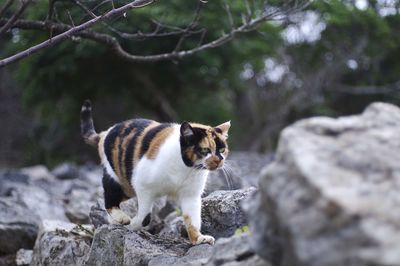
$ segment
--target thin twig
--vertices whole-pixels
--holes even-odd
[[[20,8],[17,11],[8,21],[1,29],[0,27],[0,35],[4,34],[6,32],[12,27],[14,22],[20,17],[26,8],[31,2],[33,0],[25,0],[27,1],[22,1]]]
[[[3,16],[8,9],[12,4],[14,0],[8,0],[0,10],[0,17],[4,17]]]
[[[190,33],[192,29],[196,27],[198,22],[200,18],[201,9],[202,9],[203,2],[199,1],[196,9],[195,14],[192,20],[189,24],[184,30],[183,33],[178,41],[174,50],[174,52],[178,51],[180,50],[183,43],[188,36],[191,35]]]

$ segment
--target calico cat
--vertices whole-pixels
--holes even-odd
[[[81,132],[85,142],[97,148],[104,169],[103,182],[105,206],[112,223],[129,224],[136,230],[146,226],[150,223],[150,214],[154,200],[158,197],[166,195],[172,197],[180,205],[189,238],[192,244],[208,243],[213,244],[215,239],[211,236],[202,235],[200,231],[201,223],[201,198],[209,172],[221,168],[228,154],[227,140],[230,121],[215,127],[194,123],[183,122],[181,125],[172,123],[159,123],[153,120],[141,119],[133,119],[119,123],[98,134],[94,128],[91,111],[91,104],[88,100],[83,103],[81,111]],[[123,201],[136,196],[138,201],[138,212],[132,219],[120,209],[119,204]]]

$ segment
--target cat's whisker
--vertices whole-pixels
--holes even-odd
[[[232,178],[230,174],[227,170],[227,167],[226,169],[224,164],[224,167],[221,168],[223,174],[226,182],[228,186],[228,189],[231,190],[233,189],[233,182]]]
[[[234,169],[233,169],[232,165],[228,164],[227,164],[225,168],[226,172],[227,172],[229,177],[230,177],[232,184],[233,184]]]

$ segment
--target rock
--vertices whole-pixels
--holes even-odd
[[[278,229],[273,227],[274,217],[270,215],[268,208],[268,200],[263,192],[258,191],[242,203],[243,208],[247,214],[247,217],[256,217],[254,218],[249,218],[249,226],[252,238],[251,245],[259,256],[270,261],[275,265],[282,265],[282,253],[281,238],[277,231]]]
[[[108,215],[105,209],[104,204],[104,200],[100,199],[98,200],[97,200],[96,204],[92,205],[90,209],[89,216],[91,222],[94,226],[96,229],[101,226],[105,224],[109,224],[108,217]]]
[[[20,172],[28,176],[33,180],[40,180],[42,179],[47,180],[51,180],[55,178],[53,174],[49,171],[47,167],[43,165],[35,165],[37,166],[26,167],[21,169]]]
[[[32,261],[33,251],[34,250],[21,249],[17,252],[16,256],[15,261],[17,265],[30,265],[31,261]]]
[[[188,241],[181,238],[174,238],[157,236],[144,231],[135,232],[127,226],[117,225],[104,225],[97,229],[94,236],[93,242],[86,265],[146,265],[151,263],[149,261],[159,256],[170,257],[176,257],[183,256],[191,246]]]
[[[400,108],[389,104],[376,103],[369,106],[362,115],[345,117],[335,119],[319,117],[303,120],[287,128],[282,132],[279,142],[276,161],[266,168],[260,180],[260,190],[259,201],[253,209],[259,210],[253,216],[258,219],[251,219],[250,229],[255,237],[254,247],[261,256],[268,258],[271,254],[264,252],[272,245],[277,246],[273,263],[279,265],[335,266],[340,265],[400,265],[400,213],[398,209],[400,202]]]
[[[55,266],[60,265],[83,265],[88,255],[90,248],[90,243],[92,236],[92,229],[88,226],[79,227],[74,224],[70,223],[52,220],[44,220],[35,244],[32,261],[30,265],[50,265]]]
[[[72,163],[65,162],[57,166],[53,169],[51,173],[57,178],[60,179],[73,179],[78,178],[82,175],[80,175],[80,171],[76,164]]]
[[[254,187],[248,189],[229,191],[217,191],[202,199],[202,226],[201,230],[203,234],[208,234],[213,236],[216,238],[232,236],[237,228],[240,228],[247,225],[247,221],[246,216],[241,207],[241,202],[257,190]]]
[[[91,207],[93,204],[93,196],[87,190],[79,189],[73,189],[69,195],[67,195],[68,199],[67,203],[65,205],[65,214],[71,222],[76,223],[82,224],[86,224],[90,222],[89,215]]]
[[[209,174],[204,195],[206,196],[212,192],[219,190],[233,190],[258,186],[258,179],[260,170],[273,160],[273,156],[269,154],[261,154],[250,152],[231,152],[224,166],[224,170],[213,171]]]
[[[32,248],[34,244],[38,231],[38,224],[40,220],[39,217],[32,213],[28,208],[12,198],[0,198],[0,254],[16,253],[21,248]]]
[[[63,202],[60,194],[57,199],[51,195],[45,190],[39,187],[30,185],[18,185],[12,187],[12,195],[20,202],[21,202],[29,208],[30,212],[34,213],[40,217],[40,219],[56,219],[65,221],[69,221],[68,220],[64,213]]]
[[[162,255],[151,259],[148,264],[150,266],[171,265],[180,266],[198,266],[205,265],[212,253],[213,246],[205,244],[193,246],[181,257],[170,256]]]
[[[168,236],[172,237],[179,236],[186,238],[188,238],[188,235],[184,224],[183,217],[178,214],[177,212],[173,212],[168,215],[164,220],[164,226],[160,233],[160,235]]]
[[[20,184],[28,184],[29,178],[29,176],[21,173],[19,171],[11,170],[2,170],[4,171],[0,171],[0,197],[6,197],[11,196],[12,187],[17,185]]]
[[[87,266],[94,265],[123,265],[124,257],[124,241],[125,235],[129,232],[128,228],[121,225],[105,225],[97,229],[96,229],[89,255],[86,264]]]
[[[249,233],[242,233],[244,234],[237,235],[230,238],[222,238],[216,241],[216,243],[212,251],[212,255],[209,259],[206,265],[213,265],[217,266],[222,265],[228,266],[241,265],[245,266],[249,265],[256,266],[271,266],[271,264],[263,259],[257,255],[255,253],[250,246],[250,241],[252,237]]]

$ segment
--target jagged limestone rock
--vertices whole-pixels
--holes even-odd
[[[83,265],[89,253],[93,230],[91,226],[86,225],[82,226],[78,226],[75,224],[54,220],[44,220],[40,228],[39,234],[34,247],[32,261],[30,265],[34,266],[37,265],[61,266],[68,265]]]
[[[37,215],[33,214],[27,207],[15,199],[11,198],[0,198],[0,253],[3,254],[15,253],[22,248],[32,248],[34,244],[38,231],[40,219]]]
[[[322,117],[308,119],[298,122],[284,130],[281,135],[275,162],[266,168],[260,180],[258,203],[250,209],[258,211],[249,215],[255,217],[250,224],[250,229],[255,237],[254,246],[260,255],[267,257],[272,256],[277,265],[339,266],[344,265],[400,265],[400,182],[400,108],[389,104],[376,103],[369,106],[363,114],[335,119]],[[280,246],[271,252],[271,245]]]
[[[221,266],[219,265],[230,266],[248,265],[255,266],[271,266],[271,264],[260,257],[253,250],[250,245],[250,241],[252,237],[249,233],[242,233],[242,234],[234,236],[230,238],[222,238],[218,240],[212,250],[212,254],[208,261],[205,265],[214,266]]]
[[[153,235],[145,231],[133,231],[129,226],[115,225],[104,225],[96,230],[88,259],[86,265],[147,265],[150,261],[150,260],[159,256],[176,257],[183,256],[191,245],[187,240],[179,237],[164,237],[157,235]]]
[[[246,189],[229,191],[216,191],[207,196],[208,197],[202,199],[202,226],[201,230],[203,234],[208,234],[213,236],[216,238],[225,237],[229,237],[233,235],[236,229],[247,225],[247,218],[241,206],[242,201],[251,196],[256,190],[254,187]]]

